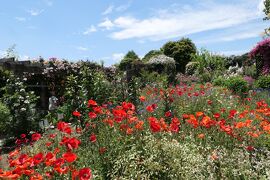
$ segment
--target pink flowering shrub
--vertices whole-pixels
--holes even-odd
[[[270,72],[270,38],[268,38],[260,42],[249,52],[250,58],[255,59],[260,58],[261,62],[258,63],[262,63],[262,74],[269,74]],[[257,65],[258,67],[258,64]]]

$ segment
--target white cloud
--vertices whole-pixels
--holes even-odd
[[[83,33],[83,35],[89,35],[89,34],[97,31],[96,27],[92,25],[90,26],[92,27],[87,28]]]
[[[257,37],[262,36],[263,29],[267,27],[267,24],[265,23],[260,23],[254,22],[256,23],[250,23],[242,24],[239,26],[234,26],[230,28],[225,29],[221,29],[223,30],[219,32],[216,32],[213,34],[206,35],[195,40],[196,44],[205,44],[221,42],[228,42],[233,41],[246,39],[253,38]]]
[[[113,11],[118,12],[122,12],[127,10],[131,5],[132,1],[130,0],[127,4],[123,4],[119,6],[115,7],[114,5],[111,5],[106,8],[104,12],[102,12],[102,15],[107,15],[112,13]]]
[[[126,4],[124,4],[117,7],[114,9],[118,12],[122,12],[128,9],[131,5],[132,1],[130,1]]]
[[[234,50],[230,51],[227,51],[217,52],[217,54],[222,55],[228,56],[233,55],[241,55],[248,52],[247,50]]]
[[[78,50],[81,51],[86,51],[90,50],[86,47],[79,46],[75,48]]]
[[[26,11],[32,16],[37,16],[41,14],[44,10],[32,9]]]
[[[53,1],[49,0],[44,0],[44,3],[48,6],[52,6],[53,5]]]
[[[193,8],[175,9],[173,11],[169,11],[164,10],[163,13],[158,12],[156,16],[151,17],[143,19],[139,19],[129,16],[123,16],[119,17],[112,21],[108,19],[98,25],[101,27],[105,27],[108,31],[113,27],[117,28],[117,30],[111,33],[110,36],[111,38],[119,40],[135,38],[142,39],[149,39],[154,41],[166,39],[179,37],[200,32],[211,30],[227,28],[249,22],[259,17],[257,10],[254,10],[254,6],[258,6],[258,4],[261,0],[252,0],[244,1],[242,0],[237,3],[229,3],[225,4],[209,2],[198,6]]]
[[[112,12],[114,8],[114,7],[115,6],[111,5],[101,14],[103,15],[107,15],[111,13],[112,13]]]
[[[98,27],[105,28],[107,30],[109,30],[113,28],[114,26],[114,25],[111,20],[110,21],[107,17],[104,21],[97,25],[100,26]]]
[[[15,17],[16,20],[20,22],[22,22],[26,21],[26,18],[24,17]]]

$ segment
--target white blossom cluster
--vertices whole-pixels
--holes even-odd
[[[227,78],[238,76],[243,74],[243,67],[239,67],[238,63],[236,66],[230,66],[228,70],[225,72],[224,77]]]

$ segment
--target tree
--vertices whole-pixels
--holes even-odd
[[[158,50],[152,50],[148,52],[142,59],[142,60],[144,63],[148,62],[151,58],[155,56],[163,54],[162,53],[162,51]]]
[[[185,66],[192,60],[192,56],[196,53],[196,47],[194,43],[188,38],[182,38],[181,40],[177,41],[170,41],[165,44],[162,48],[163,49],[163,53],[168,56],[174,58],[174,59],[176,63],[176,68],[177,72],[185,73]]]
[[[120,70],[124,71],[130,69],[132,65],[132,63],[136,62],[136,61],[140,60],[139,56],[132,50],[130,51],[128,51],[128,52],[121,61],[119,65]]]
[[[5,53],[4,58],[15,58],[15,60],[18,60],[19,59],[18,52],[16,50],[16,44],[14,44],[8,48]]]
[[[264,12],[266,16],[263,20],[270,20],[270,0],[266,0],[264,1],[264,5],[265,7]],[[265,32],[266,36],[270,36],[270,27],[266,29],[265,28]]]

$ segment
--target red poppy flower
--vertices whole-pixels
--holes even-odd
[[[149,112],[154,112],[154,107],[153,109],[152,105],[150,105],[146,107],[146,110]]]
[[[150,123],[150,127],[152,132],[157,132],[161,131],[161,126],[157,119],[153,117],[151,117],[147,120],[151,121],[148,123]]]
[[[185,114],[182,115],[183,119],[188,119],[189,117],[189,115]]]
[[[234,110],[230,110],[229,115],[230,113],[229,117],[231,118],[233,117],[237,114],[237,110],[233,109]]]
[[[216,113],[212,116],[217,119],[220,117],[220,114],[218,113]]]
[[[79,117],[81,116],[81,113],[77,111],[74,111],[73,114],[74,116]]]
[[[140,96],[139,98],[141,102],[145,102],[146,98],[145,96]]]
[[[81,142],[79,141],[81,140],[79,140],[74,137],[69,139],[65,142],[67,143],[65,143],[69,150],[76,149],[78,148]]]
[[[27,154],[21,154],[18,160],[19,160],[19,162],[21,165],[25,163],[25,161],[26,163],[29,157]],[[1,159],[0,158],[0,160],[1,160]]]
[[[131,128],[127,128],[126,130],[126,134],[131,135],[133,133],[133,129]]]
[[[175,133],[179,132],[179,126],[177,124],[173,123],[171,123],[170,126],[170,131]]]
[[[90,119],[93,119],[97,117],[96,113],[93,112],[89,112],[88,115]]]
[[[36,165],[40,164],[43,160],[43,153],[40,153],[36,154],[33,158],[34,164]]]
[[[96,135],[94,133],[90,135],[92,136],[89,137],[89,139],[92,143],[96,142],[97,138],[96,140]]]
[[[69,163],[70,163],[74,162],[77,158],[77,155],[75,153],[69,152],[67,152],[62,155],[62,156],[66,162],[67,161]]]
[[[34,135],[33,133],[31,137],[32,141],[36,141],[40,139],[41,138],[41,134],[38,133],[34,133]]]
[[[62,121],[59,121],[57,124],[57,128],[59,131],[63,131],[68,124]]]
[[[43,177],[38,173],[35,174],[30,177],[30,180],[43,180]]]
[[[88,107],[94,106],[98,106],[97,105],[96,101],[92,100],[88,100]]]
[[[46,145],[48,147],[52,145],[52,142],[46,142],[45,146]]]
[[[54,139],[56,136],[56,134],[51,134],[50,133],[49,138]]]
[[[54,168],[62,166],[64,163],[65,162],[63,158],[59,158],[55,160],[54,164]]]
[[[66,166],[63,167],[59,166],[57,167],[55,167],[54,170],[60,174],[66,174],[68,172],[69,168]]]
[[[136,125],[135,126],[136,129],[138,130],[142,130],[143,128],[144,122],[142,121],[138,121]]]
[[[165,114],[166,117],[171,117],[171,115],[172,115],[170,111],[167,111]]]
[[[247,145],[246,150],[250,151],[254,151],[255,148],[252,146],[248,146]]]
[[[21,134],[20,137],[24,139],[25,137],[26,139],[26,134]]]
[[[205,114],[202,112],[196,112],[196,116],[199,117],[203,116]]]
[[[84,168],[80,170],[79,169],[79,174],[78,175],[80,180],[90,180],[92,175],[91,172],[90,168]]]

